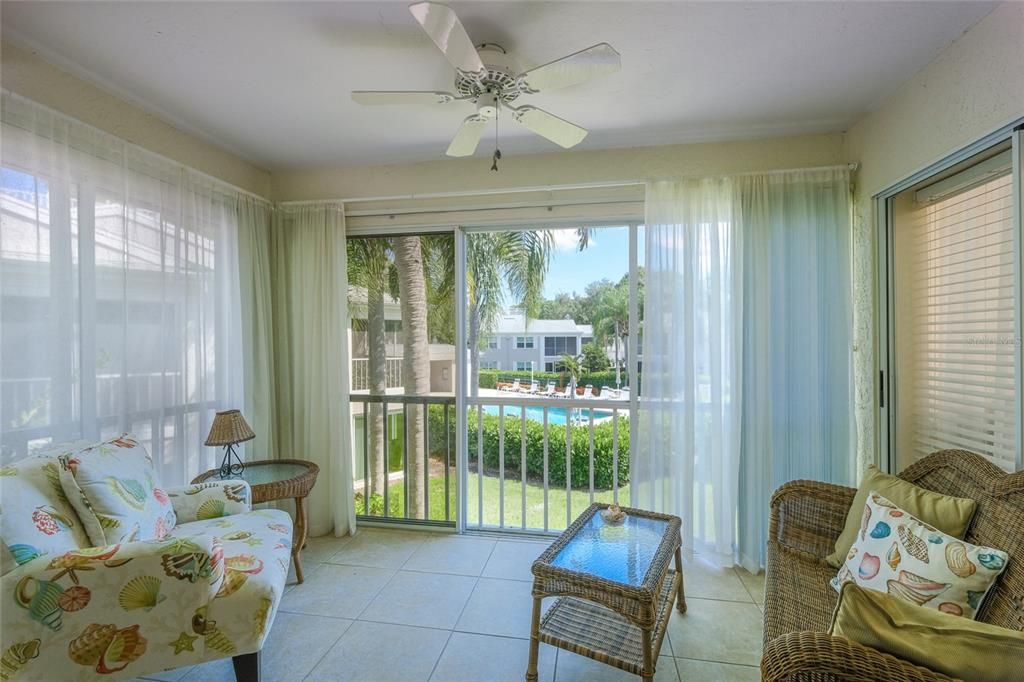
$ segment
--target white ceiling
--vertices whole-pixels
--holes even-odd
[[[47,60],[267,169],[384,163],[442,158],[449,139],[473,106],[466,103],[430,107],[359,107],[348,98],[351,89],[452,90],[453,71],[413,19],[404,2],[2,2],[3,39],[38,50]],[[622,72],[601,80],[530,98],[530,102],[591,130],[579,148],[588,149],[843,130],[921,68],[997,4],[987,2],[703,3],[573,2],[451,2],[474,41],[500,43],[527,68],[605,40],[622,53]],[[502,150],[507,154],[556,150],[555,145],[501,120]],[[489,132],[477,153],[490,155]]]

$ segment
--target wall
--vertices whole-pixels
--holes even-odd
[[[561,152],[517,156],[511,149],[507,152],[498,173],[490,172],[488,158],[446,159],[421,163],[286,171],[275,173],[272,179],[272,195],[278,201],[341,198],[385,197],[574,184],[631,181],[694,175],[712,175],[764,170],[832,165],[846,162],[841,132],[780,138],[590,151]]]
[[[855,338],[857,361],[858,448],[861,468],[878,457],[875,431],[877,374],[874,314],[876,300],[875,226],[871,196],[1024,114],[1024,3],[1012,2],[1003,4],[969,30],[894,94],[850,129],[845,138],[845,156],[862,164],[856,178],[855,205]]]
[[[260,196],[268,197],[270,192],[270,173],[234,155],[184,132],[130,104],[49,64],[33,52],[8,43],[1,43],[0,48],[0,73],[3,87],[82,121],[123,139]]]

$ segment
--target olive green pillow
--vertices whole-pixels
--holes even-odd
[[[975,500],[944,495],[923,489],[896,477],[884,473],[871,464],[861,482],[849,511],[844,529],[835,544],[835,551],[826,558],[828,564],[837,568],[842,565],[855,541],[861,525],[866,501],[870,491],[875,491],[918,519],[957,539],[963,539],[976,508]]]
[[[1024,665],[1024,633],[922,607],[877,591],[862,588],[853,583],[845,583],[833,617],[831,633],[954,678],[979,682],[999,682],[1020,678]]]

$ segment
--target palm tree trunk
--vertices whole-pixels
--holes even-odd
[[[404,345],[403,358],[403,383],[406,395],[427,395],[430,391],[430,364],[429,360],[428,313],[423,256],[419,237],[395,237],[393,245],[398,276]],[[405,438],[409,464],[408,468],[410,480],[406,481],[410,500],[407,515],[411,518],[424,518],[425,500],[424,475],[427,465],[423,441],[425,427],[423,411],[414,407],[409,410]]]
[[[368,291],[368,313],[367,318],[369,395],[385,395],[387,386],[387,353],[385,316],[383,291],[376,287],[371,287]],[[372,472],[371,488],[367,493],[367,513],[369,513],[369,495],[383,495],[387,471],[386,467],[388,446],[384,443],[383,422],[384,417],[382,404],[369,403],[369,413],[363,428],[369,428],[370,464]]]
[[[470,382],[469,387],[471,396],[474,397],[478,396],[479,379],[479,354],[480,311],[478,305],[471,305],[468,335],[468,346],[470,357]]]

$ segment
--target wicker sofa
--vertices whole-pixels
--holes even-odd
[[[764,651],[761,666],[763,680],[801,682],[869,680],[934,681],[950,678],[840,637],[827,634],[838,597],[828,582],[837,572],[823,560],[834,548],[856,490],[812,481],[794,481],[781,486],[772,497],[768,545],[764,627]],[[1024,472],[1009,475],[975,454],[959,450],[943,450],[923,458],[899,474],[900,478],[933,491],[976,500],[979,506],[965,537],[969,542],[1003,549],[1012,559],[978,615],[978,620],[1019,631],[1024,630]]]

